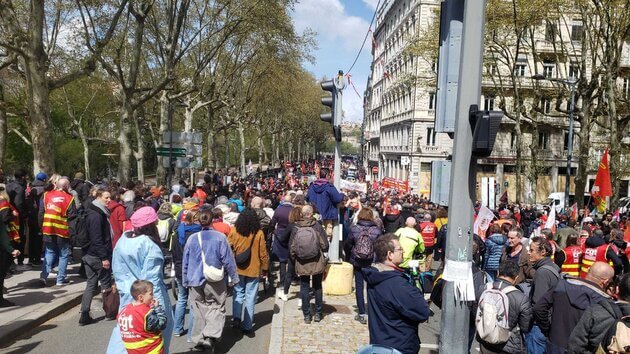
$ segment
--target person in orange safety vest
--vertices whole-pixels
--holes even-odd
[[[602,231],[600,230],[595,230],[590,237],[586,240],[584,253],[582,259],[580,270],[580,277],[585,278],[591,265],[597,261],[605,262],[614,267],[615,271],[615,274],[620,274],[623,269],[623,264],[621,259],[615,246],[607,242]]]
[[[41,228],[45,251],[44,261],[42,264],[42,271],[40,275],[40,285],[47,286],[46,280],[53,267],[58,263],[58,273],[56,283],[57,287],[68,283],[66,277],[68,264],[72,254],[72,250],[69,229],[69,222],[76,217],[77,214],[73,196],[68,192],[70,184],[68,177],[61,177],[56,183],[54,189],[44,193],[39,211],[39,221]]]

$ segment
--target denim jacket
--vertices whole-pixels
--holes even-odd
[[[201,234],[204,255],[207,265],[219,268],[223,267],[225,272],[229,275],[231,284],[239,281],[234,255],[224,234],[214,230],[205,230],[191,235],[188,239],[185,246],[182,264],[182,278],[183,286],[188,287],[196,287],[204,285],[206,281],[203,271],[200,242],[197,235]]]

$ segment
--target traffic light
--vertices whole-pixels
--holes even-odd
[[[332,80],[323,81],[321,84],[322,89],[331,93],[331,95],[322,98],[321,103],[326,106],[330,107],[331,111],[330,113],[326,113],[320,114],[320,119],[332,125],[335,139],[338,143],[341,141],[342,104],[342,91],[346,86],[342,71],[339,71],[338,75]]]
[[[334,124],[335,108],[337,89],[335,85],[333,80],[322,81],[321,85],[322,89],[331,93],[332,95],[321,98],[321,103],[326,106],[330,107],[331,111],[332,112],[320,114],[320,119],[330,124]]]
[[[480,111],[477,105],[471,105],[469,112],[469,120],[473,127],[473,139],[472,156],[478,158],[484,158],[489,156],[492,152],[503,115],[503,111]]]

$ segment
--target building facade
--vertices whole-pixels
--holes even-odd
[[[563,192],[566,178],[569,129],[568,109],[571,86],[556,81],[570,81],[592,73],[590,68],[577,65],[581,54],[579,40],[583,32],[581,20],[567,14],[563,19],[554,23],[541,23],[534,31],[534,38],[523,38],[519,54],[509,52],[505,60],[492,53],[498,47],[488,40],[486,45],[480,107],[486,110],[522,111],[523,115],[505,114],[492,156],[479,160],[478,181],[478,196],[479,200],[496,199],[506,190],[510,201],[516,200],[516,187],[517,156],[522,161],[520,178],[521,194],[519,199],[531,202],[543,201],[550,192]],[[434,128],[435,110],[435,64],[410,54],[406,47],[416,37],[427,31],[434,21],[438,21],[439,1],[397,0],[386,2],[377,14],[374,35],[373,60],[364,99],[364,134],[363,145],[364,163],[369,177],[374,180],[390,177],[408,180],[413,193],[425,196],[429,194],[431,161],[444,159],[452,153],[452,141],[447,134],[436,133]],[[606,146],[606,134],[595,126],[589,133],[591,142],[589,156],[591,161],[588,190],[592,184],[597,165]],[[630,88],[630,47],[625,44],[621,58],[618,91],[627,101]],[[578,138],[574,133],[571,179],[576,175]],[[620,186],[621,196],[628,196],[628,176],[623,178]],[[517,119],[521,133],[521,150],[517,153]],[[630,131],[622,143],[630,147]],[[533,80],[532,75],[542,74],[545,80]],[[492,191],[492,196],[481,196],[482,192]],[[580,124],[576,121],[573,128],[579,132]],[[518,106],[514,97],[519,97]],[[571,194],[575,186],[571,183]]]

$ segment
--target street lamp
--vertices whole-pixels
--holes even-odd
[[[570,183],[571,169],[571,165],[573,150],[574,119],[573,114],[575,106],[575,91],[577,82],[578,82],[576,78],[572,78],[568,80],[560,79],[548,78],[541,74],[537,74],[531,77],[535,80],[544,80],[561,83],[570,86],[571,91],[571,95],[569,111],[569,131],[568,138],[566,175],[565,188],[565,198],[564,209],[566,210],[569,206]]]

